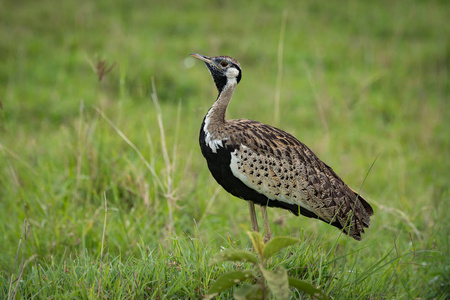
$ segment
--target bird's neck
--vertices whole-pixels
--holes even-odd
[[[225,123],[225,119],[226,111],[235,89],[237,84],[237,80],[233,79],[228,81],[227,83],[220,92],[217,99],[213,105],[208,112],[205,118],[206,123],[210,126],[220,126]],[[206,129],[209,130],[209,128]]]

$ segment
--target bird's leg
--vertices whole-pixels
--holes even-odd
[[[250,214],[251,222],[251,227],[252,231],[254,231],[259,232],[259,228],[257,218],[255,209],[255,205],[254,202],[250,201],[248,201]]]
[[[261,211],[264,223],[264,235],[263,239],[264,243],[266,243],[270,240],[272,236],[269,223],[267,210],[267,206],[261,206]]]

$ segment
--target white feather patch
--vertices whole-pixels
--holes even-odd
[[[226,71],[226,75],[229,80],[231,79],[235,79],[239,75],[239,71],[236,68],[232,67],[230,68]]]
[[[220,148],[224,147],[223,145],[223,141],[228,139],[229,138],[219,139],[213,139],[211,134],[208,130],[209,125],[211,120],[210,119],[210,110],[206,116],[205,120],[205,124],[203,129],[205,133],[205,142],[212,151],[213,153],[217,153],[217,150]]]

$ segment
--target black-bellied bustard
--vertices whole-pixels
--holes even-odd
[[[250,211],[252,230],[259,231],[254,204],[260,204],[264,220],[265,232],[264,240],[268,241],[271,236],[266,207],[277,207],[289,210],[296,215],[302,214],[307,217],[319,219],[336,227],[356,240],[360,240],[365,227],[369,226],[373,211],[369,203],[343,182],[333,169],[320,160],[309,148],[292,135],[272,126],[246,119],[226,120],[225,117],[227,108],[237,85],[241,79],[242,73],[239,63],[233,58],[226,56],[209,57],[197,54],[190,54],[196,58],[202,60],[208,68],[219,92],[217,99],[206,115],[201,126],[199,141],[202,153],[206,159],[210,171],[218,183],[227,191],[235,196],[248,201]]]

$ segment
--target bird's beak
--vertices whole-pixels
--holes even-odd
[[[213,64],[213,62],[210,57],[205,56],[198,54],[194,53],[189,55],[191,55],[191,56],[203,61],[206,63],[211,64]]]

